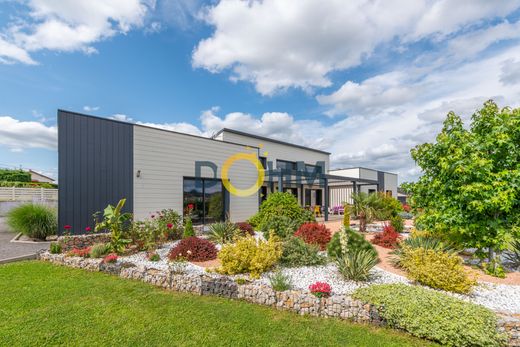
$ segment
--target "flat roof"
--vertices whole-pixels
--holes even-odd
[[[220,143],[225,143],[245,147],[243,146],[247,146],[252,148],[259,149],[259,147],[250,145],[246,145],[241,143],[226,141],[217,140],[212,137],[208,137],[197,135],[180,132],[152,126],[146,125],[125,121],[117,120],[118,119],[109,118],[81,113],[73,111],[70,111],[62,109],[58,109],[58,113],[60,112],[67,113],[79,116],[86,117],[94,118],[111,122],[126,124],[155,130],[186,136],[194,137],[200,139],[219,142]]]
[[[215,134],[214,133],[213,138],[215,138],[219,135],[224,132],[234,133],[235,134],[258,139],[265,141],[268,141],[281,144],[298,148],[312,151],[324,154],[330,155],[332,153],[324,151],[308,147],[287,142],[254,134],[244,132],[228,128],[223,128]]]
[[[381,172],[394,175],[398,175],[398,174],[386,171],[379,170],[371,168],[363,167],[347,167],[347,168],[329,169],[329,172],[332,171],[348,170],[355,169],[362,169],[374,171]]]

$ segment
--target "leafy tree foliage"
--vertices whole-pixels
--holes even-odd
[[[489,258],[494,259],[494,251],[501,251],[515,238],[520,237],[520,109],[499,108],[493,101],[489,101],[473,115],[470,127],[465,128],[460,117],[451,112],[447,116],[442,131],[438,134],[435,143],[425,143],[414,148],[411,152],[413,158],[423,171],[423,175],[413,187],[412,205],[423,212],[417,222],[428,230],[439,234],[462,245],[489,251]]]

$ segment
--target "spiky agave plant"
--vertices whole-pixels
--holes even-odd
[[[370,274],[370,270],[377,264],[378,260],[378,256],[371,252],[367,250],[353,250],[336,259],[336,263],[339,271],[344,278],[348,280],[359,281],[365,281],[369,279]]]

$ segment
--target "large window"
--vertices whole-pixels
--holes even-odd
[[[184,216],[190,209],[193,224],[208,224],[224,220],[224,193],[221,180],[216,179],[194,178],[184,178],[183,197]]]
[[[297,170],[297,166],[296,162],[287,161],[283,160],[278,160],[276,161],[277,165],[277,169],[280,169],[288,171],[295,171]]]
[[[309,164],[305,164],[305,170],[306,172],[311,174],[316,173],[322,173],[322,166],[313,165]]]

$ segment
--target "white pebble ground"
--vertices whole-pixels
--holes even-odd
[[[329,264],[322,266],[290,268],[283,268],[282,272],[290,277],[294,289],[304,290],[308,290],[309,285],[317,281],[326,282],[331,285],[334,294],[351,294],[355,289],[373,284],[394,283],[399,283],[412,284],[409,280],[402,276],[394,274],[376,267],[371,271],[372,277],[368,282],[361,282],[347,281],[342,278],[334,264]],[[507,313],[520,314],[520,285],[504,285],[485,283],[480,283],[473,291],[470,295],[450,294],[461,299],[482,305],[493,310]],[[159,269],[167,269],[169,265],[167,256],[169,251],[178,241],[165,244],[156,251],[162,259],[156,262],[149,261],[146,257],[146,252],[142,252],[126,257],[122,257],[120,261],[131,262],[138,266],[142,266],[151,267]],[[187,262],[185,269],[186,272],[196,274],[203,274],[212,275],[205,272],[204,268]],[[268,276],[272,273],[266,273],[258,281],[269,285],[269,280]]]

